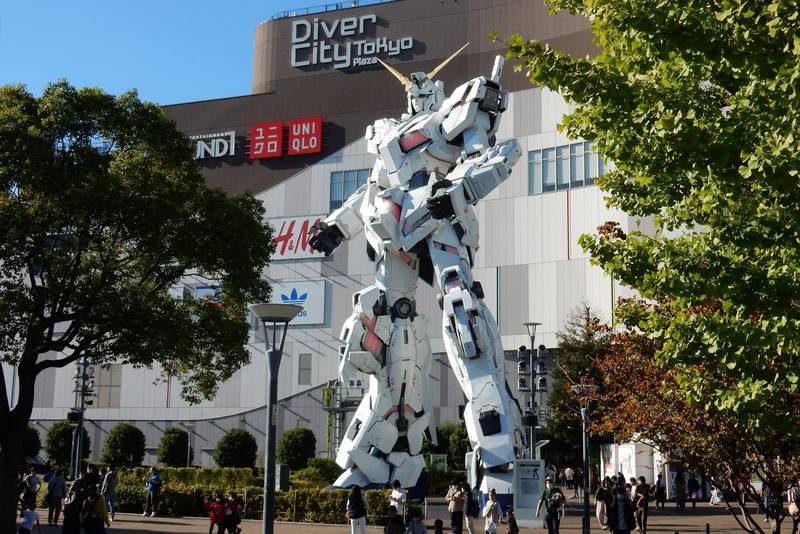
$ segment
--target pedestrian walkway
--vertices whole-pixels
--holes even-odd
[[[651,506],[648,527],[648,533],[703,533],[708,522],[711,532],[725,534],[741,533],[741,529],[723,506],[712,507],[705,503],[700,503],[694,511],[690,508],[683,512],[675,513],[673,504],[665,511],[655,511]],[[108,530],[109,534],[166,533],[198,534],[207,532],[209,523],[207,518],[174,518],[160,517],[146,518],[132,514],[117,514],[117,518]],[[333,525],[277,522],[275,526],[275,534],[345,534],[349,532],[349,527],[345,525]],[[567,512],[560,529],[562,534],[581,534],[581,503],[576,499],[570,499]],[[258,534],[262,532],[260,521],[246,521],[241,525],[243,534]],[[608,533],[598,527],[592,506],[591,529],[594,534]],[[42,534],[60,534],[61,528],[42,525]],[[368,527],[369,534],[383,533],[380,527]],[[522,529],[522,532],[543,533],[547,530]],[[425,522],[430,526],[437,517],[428,517]],[[478,532],[483,532],[482,522],[478,521]],[[439,517],[447,527],[448,517]]]

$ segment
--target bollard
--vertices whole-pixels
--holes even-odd
[[[710,524],[706,522],[705,529],[706,534],[710,534]]]

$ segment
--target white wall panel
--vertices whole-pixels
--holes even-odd
[[[542,245],[542,257],[541,261],[546,262],[558,261],[567,259],[567,240],[566,231],[567,225],[566,192],[556,192],[542,195],[542,223],[541,227]]]

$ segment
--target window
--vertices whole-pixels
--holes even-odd
[[[120,408],[120,397],[122,364],[111,364],[104,366],[96,366],[94,375],[95,381],[95,391],[97,395],[95,406],[97,408]]]
[[[312,354],[300,354],[298,361],[298,385],[311,385],[312,358]]]
[[[529,194],[534,195],[553,191],[592,185],[594,180],[605,173],[605,164],[596,151],[593,142],[586,141],[557,147],[538,150],[529,152],[528,170]]]
[[[360,187],[365,184],[370,174],[370,169],[360,169],[358,170],[336,171],[331,173],[330,182],[330,210],[332,211],[340,207],[344,202],[348,198]]]

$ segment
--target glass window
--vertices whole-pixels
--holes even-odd
[[[97,396],[95,407],[100,408],[120,408],[120,394],[122,378],[122,364],[111,364],[104,366],[95,366],[94,371],[95,392]]]
[[[357,170],[349,170],[345,172],[345,183],[343,200],[345,200],[351,196],[357,189]]]
[[[343,195],[343,189],[344,185],[343,180],[343,172],[331,172],[330,189],[330,209],[332,210],[336,209],[342,205],[344,196]]]
[[[529,194],[538,194],[542,193],[542,156],[541,151],[533,151],[529,153],[528,176]]]
[[[311,379],[312,381],[311,373],[312,369],[311,364],[311,354],[300,354],[298,361],[299,368],[298,369],[298,385],[311,385]]]
[[[569,153],[569,146],[561,146],[556,149],[556,177],[557,189],[560,190],[568,189],[570,185]]]
[[[371,173],[370,169],[362,169],[357,171],[358,188],[366,184],[369,177]]]
[[[330,210],[332,211],[338,208],[360,187],[366,183],[370,174],[370,169],[357,169],[359,170],[336,171],[331,173],[330,183],[331,187],[330,194]]]
[[[542,192],[555,191],[556,176],[555,159],[555,149],[542,149]]]
[[[584,185],[583,149],[582,143],[578,144],[574,144],[570,145],[570,169],[571,187],[580,187]]]

